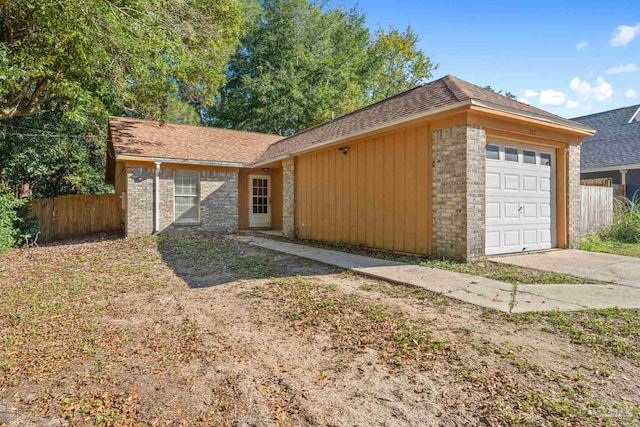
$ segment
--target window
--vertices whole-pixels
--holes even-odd
[[[540,162],[542,166],[551,166],[551,154],[547,153],[541,153],[540,156]]]
[[[495,145],[487,145],[486,148],[486,159],[499,160],[499,147]]]
[[[198,183],[198,172],[181,170],[176,170],[175,175],[175,222],[185,224],[199,222],[199,206]]]
[[[533,151],[523,150],[523,155],[524,163],[528,164],[532,164],[535,165],[536,163],[536,153]]]
[[[511,162],[518,162],[518,149],[506,147],[505,150],[505,160]]]

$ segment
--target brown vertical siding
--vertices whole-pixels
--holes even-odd
[[[296,225],[299,237],[334,242],[338,242],[397,251],[429,254],[431,247],[431,151],[428,124],[419,124],[343,144],[350,149],[346,155],[334,147],[299,156],[296,168]]]
[[[272,216],[271,221],[273,230],[282,230],[283,185],[282,174],[282,168],[271,168],[269,172],[265,172],[261,168],[256,169],[242,169],[239,171],[238,194],[239,222],[239,229],[249,229],[249,186],[248,175],[269,175],[271,178],[271,210]]]

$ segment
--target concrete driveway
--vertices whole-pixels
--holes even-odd
[[[568,274],[584,278],[608,282],[631,287],[640,288],[640,258],[630,257],[577,250],[555,250],[545,252],[499,256],[490,258],[491,261]]]

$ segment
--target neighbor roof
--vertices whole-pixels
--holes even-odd
[[[581,169],[598,168],[636,164],[640,164],[640,121],[629,122],[634,115],[640,108],[640,104],[595,114],[574,118],[574,120],[596,129],[597,133],[593,136],[585,139],[581,149]]]
[[[140,157],[226,163],[231,163],[249,165],[256,161],[269,145],[281,139],[281,136],[200,126],[179,125],[138,119],[111,117],[109,121],[109,129],[115,157],[125,155]]]
[[[417,87],[333,120],[298,133],[271,145],[262,156],[258,163],[263,163],[269,160],[325,142],[337,140],[388,125],[400,120],[458,103],[477,101],[525,115],[533,116],[573,128],[581,127],[581,125],[561,117],[459,79],[450,74],[440,79]]]

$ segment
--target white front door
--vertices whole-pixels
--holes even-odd
[[[271,227],[271,201],[270,176],[262,175],[249,175],[249,227]]]
[[[536,146],[513,143],[488,141],[486,151],[486,233],[485,246],[487,255],[547,249],[557,246],[556,241],[555,150]]]

